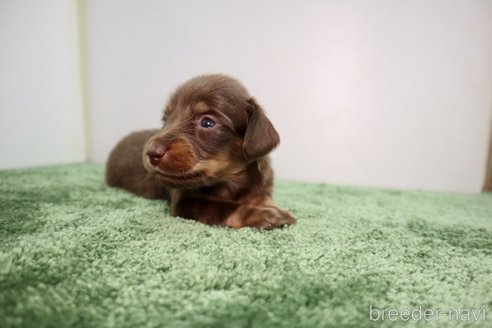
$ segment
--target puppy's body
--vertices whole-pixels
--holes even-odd
[[[169,199],[173,215],[195,220],[208,224],[217,224],[237,228],[247,226],[263,228],[272,228],[296,222],[290,214],[274,206],[271,198],[273,179],[273,174],[267,154],[279,143],[279,136],[261,108],[237,80],[221,75],[208,75],[195,78],[180,86],[171,97],[164,113],[164,126],[162,130],[149,130],[132,133],[117,144],[110,155],[107,165],[106,180],[109,185],[122,188],[141,196],[154,199]]]
[[[160,130],[145,130],[143,131],[133,132],[121,140],[114,148],[110,154],[107,162],[106,175],[106,181],[108,185],[125,189],[137,195],[151,199],[163,199],[170,200],[170,191],[160,184],[144,167],[142,161],[142,154],[145,143]]]

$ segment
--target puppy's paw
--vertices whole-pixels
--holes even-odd
[[[282,227],[288,225],[295,224],[296,220],[286,211],[280,209],[276,207],[263,207],[257,209],[252,216],[253,217],[248,218],[249,223],[248,226],[264,229],[272,229]]]

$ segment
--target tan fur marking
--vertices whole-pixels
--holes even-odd
[[[195,109],[196,113],[201,114],[205,113],[209,111],[209,108],[205,102],[201,101],[200,101],[195,105]]]
[[[230,157],[226,154],[218,154],[214,159],[203,160],[199,162],[193,167],[193,171],[203,171],[207,176],[218,178],[230,176],[238,173],[242,171],[245,167],[244,163],[235,163],[228,158]]]

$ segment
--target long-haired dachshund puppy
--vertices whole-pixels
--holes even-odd
[[[172,215],[195,220],[208,224],[228,226],[232,228],[251,227],[268,229],[296,223],[295,219],[287,212],[276,207],[272,200],[273,173],[268,155],[279,143],[279,135],[262,109],[238,80],[223,75],[204,75],[192,79],[177,88],[170,98],[164,112],[162,129],[135,132],[122,139],[111,152],[106,166],[106,181],[108,185],[125,189],[135,194],[148,198],[169,200]]]

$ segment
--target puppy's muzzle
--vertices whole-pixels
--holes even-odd
[[[193,170],[197,166],[198,160],[189,141],[184,138],[178,138],[168,141],[165,135],[158,134],[150,139],[144,147],[143,157],[144,166],[148,172],[154,176],[158,182],[167,187],[172,188],[177,188],[181,189],[192,188],[203,184],[205,177],[204,173],[199,170]]]
[[[160,145],[158,145],[154,143],[149,146],[146,152],[147,155],[152,166],[158,166],[158,165],[163,158],[167,150],[164,146]]]

